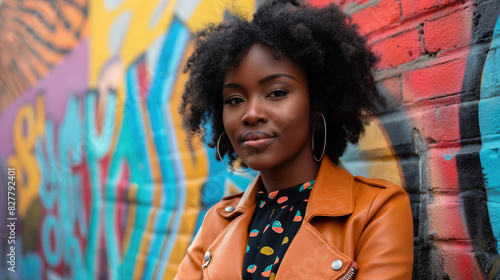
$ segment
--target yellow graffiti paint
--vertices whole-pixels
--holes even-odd
[[[227,196],[235,194],[242,192],[242,190],[236,184],[231,181],[227,181],[229,182],[226,182],[225,191],[224,195]]]
[[[90,87],[95,87],[101,69],[112,57],[120,57],[127,68],[130,64],[152,44],[157,37],[165,33],[168,29],[173,17],[173,10],[178,0],[169,0],[154,26],[150,27],[151,18],[155,15],[160,1],[148,1],[126,0],[119,6],[113,10],[107,10],[104,1],[94,0],[89,3],[90,28],[89,26],[90,40]],[[120,38],[120,42],[117,53],[112,53],[110,46],[110,38],[117,32],[112,29],[114,23],[124,17],[129,18],[122,24],[117,24],[118,28],[122,27],[126,29],[122,38]]]
[[[373,164],[369,166],[369,177],[385,179],[404,187],[404,182],[400,168],[399,162],[392,148],[392,145],[383,127],[376,118],[366,128],[366,132],[364,136],[359,139],[359,148],[360,152],[365,154],[376,153],[377,157]]]
[[[36,99],[35,105],[37,114],[36,121],[36,129],[38,137],[42,137],[45,133],[45,99],[44,95],[40,94],[39,94]]]
[[[224,14],[226,10],[235,14],[241,15],[243,17],[248,20],[250,20],[253,13],[256,2],[255,0],[241,1],[243,0],[201,0],[199,4],[191,16],[188,22],[186,23],[188,28],[193,32],[195,32],[201,29],[205,26],[210,23],[219,23],[223,20]]]
[[[45,129],[44,124],[45,120],[44,97],[40,94],[35,102],[36,110],[36,114],[30,105],[22,106],[17,113],[13,127],[13,138],[15,153],[9,157],[8,161],[9,167],[15,168],[18,175],[17,184],[18,198],[18,209],[20,218],[24,219],[30,205],[38,198],[41,176],[41,171],[37,160],[34,153],[36,141],[39,136],[43,135]]]

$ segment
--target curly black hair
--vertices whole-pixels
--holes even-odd
[[[311,122],[319,124],[315,126],[316,139],[320,139],[315,146],[323,147],[324,131],[322,120],[318,120],[321,112],[326,117],[328,139],[325,152],[335,163],[343,153],[348,142],[356,144],[370,118],[378,113],[385,107],[386,101],[377,90],[372,71],[378,59],[368,48],[365,39],[358,34],[357,27],[334,3],[320,9],[296,1],[271,0],[260,5],[250,22],[237,15],[231,21],[209,26],[195,35],[196,39],[194,52],[187,61],[184,71],[190,73],[184,89],[180,111],[183,116],[184,126],[190,136],[199,135],[206,141],[207,131],[205,126],[209,125],[211,129],[208,145],[215,149],[219,137],[224,131],[222,119],[223,106],[222,93],[223,82],[226,72],[239,64],[253,43],[259,43],[272,49],[274,57],[278,60],[285,56],[297,63],[304,69],[307,75],[311,109]],[[231,164],[238,157],[227,137],[223,137],[219,148],[221,156],[228,155]]]

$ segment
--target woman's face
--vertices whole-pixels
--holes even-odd
[[[273,56],[272,50],[260,44],[253,44],[239,65],[226,73],[223,89],[223,124],[230,141],[236,152],[246,165],[255,170],[264,171],[283,170],[311,162],[312,158],[310,116],[310,103],[306,73],[286,56],[277,61]],[[294,168],[290,170],[298,170]]]

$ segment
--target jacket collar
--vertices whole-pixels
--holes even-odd
[[[332,162],[326,155],[322,161],[316,180],[312,189],[306,211],[305,220],[309,221],[316,216],[344,216],[352,213],[354,209],[353,188],[354,177],[348,172]],[[250,184],[240,200],[235,210],[231,216],[237,213],[247,213],[254,210],[256,202],[256,194],[261,189],[262,181],[259,173]]]

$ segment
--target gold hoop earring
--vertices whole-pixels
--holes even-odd
[[[314,134],[315,125],[313,128],[312,143],[313,157],[316,162],[320,162],[324,156],[324,155],[326,149],[327,135],[327,131],[326,120],[323,114],[321,112],[320,114],[323,119],[325,132],[323,150],[321,156],[318,160],[316,157],[314,151]]]
[[[224,131],[222,132],[218,139],[216,148],[219,159],[227,168],[233,172],[242,173],[246,173],[252,171],[251,169],[246,171],[239,171],[228,165],[224,162],[220,154],[219,147],[220,142],[221,138],[225,133],[226,135],[226,131]]]

